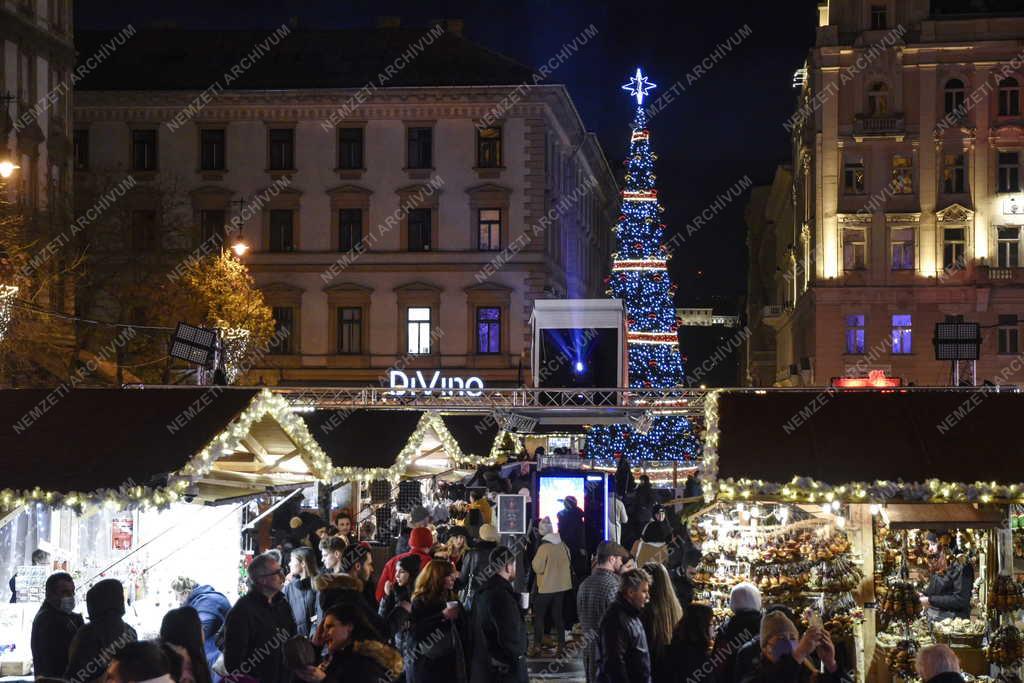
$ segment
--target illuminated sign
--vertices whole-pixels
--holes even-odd
[[[832,387],[845,388],[883,388],[898,387],[902,386],[902,379],[897,377],[887,377],[883,370],[869,370],[867,377],[840,377],[832,378],[831,383]]]
[[[390,393],[396,396],[402,396],[406,394],[406,389],[422,389],[424,395],[432,395],[436,392],[440,396],[462,396],[477,397],[481,396],[484,385],[483,380],[479,377],[473,376],[465,378],[461,377],[442,377],[439,369],[434,371],[427,380],[422,371],[416,371],[414,375],[410,375],[400,370],[391,370],[389,374],[390,380],[390,388],[399,390]]]

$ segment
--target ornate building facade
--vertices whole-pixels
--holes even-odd
[[[227,225],[226,244],[240,238],[250,249],[243,257],[272,309],[284,339],[256,359],[242,383],[363,385],[390,382],[393,370],[410,380],[479,377],[485,386],[510,386],[529,382],[529,317],[536,298],[601,296],[608,264],[610,231],[617,202],[617,185],[594,135],[587,132],[564,86],[535,83],[533,71],[462,39],[458,24],[451,22],[396,73],[388,47],[416,45],[429,30],[391,27],[362,31],[289,31],[228,89],[218,88],[232,63],[188,52],[187,59],[210,61],[200,75],[185,64],[155,73],[139,65],[162,64],[182,46],[209,42],[207,37],[174,30],[136,37],[103,72],[75,94],[75,135],[88,146],[86,176],[115,170],[133,174],[141,183],[178,188],[192,240],[174,247],[181,258],[205,245]],[[229,32],[217,41],[235,46],[258,44],[259,39]],[[136,249],[160,249],[160,235]],[[380,88],[379,76],[393,73]]]
[[[793,169],[780,169],[772,186],[756,191],[747,212],[752,285],[748,318],[753,332],[747,355],[747,382],[759,385],[825,385],[833,378],[880,370],[918,385],[945,385],[951,380],[951,363],[936,361],[932,344],[935,323],[960,318],[983,326],[977,381],[1019,382],[1023,379],[1019,322],[1024,315],[1024,264],[1021,260],[1021,164],[1024,159],[1024,130],[1020,87],[1024,80],[1024,59],[1018,39],[1024,34],[1024,15],[983,11],[985,3],[972,3],[968,15],[960,3],[920,0],[830,0],[820,4],[817,41],[794,81],[799,93],[796,111],[784,125],[793,139]]]

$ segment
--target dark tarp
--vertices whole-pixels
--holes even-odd
[[[720,479],[750,479],[787,484],[797,475],[833,485],[881,480],[924,482],[929,479],[958,483],[989,482],[1012,484],[1024,481],[1024,469],[1021,465],[1024,446],[1014,433],[1024,416],[1024,394],[951,391],[769,391],[765,394],[723,392],[718,399],[719,427],[718,471]]]
[[[329,457],[335,467],[386,468],[391,466],[414,432],[422,412],[413,410],[360,410],[355,411],[337,410],[316,410],[302,415],[310,432],[321,448]]]
[[[23,490],[38,487],[47,491],[88,493],[104,488],[116,489],[121,486],[164,484],[161,476],[181,469],[251,403],[258,390],[196,388],[127,390],[115,389],[37,390],[0,390],[0,488]]]
[[[463,454],[469,456],[488,457],[491,452],[498,433],[498,429],[496,421],[492,415],[455,414],[442,416],[443,422],[458,444]]]

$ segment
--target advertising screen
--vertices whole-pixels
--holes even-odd
[[[581,476],[542,476],[539,481],[539,519],[549,517],[557,532],[557,515],[564,507],[563,501],[566,496],[574,496],[580,508],[586,515],[585,502],[585,479]]]

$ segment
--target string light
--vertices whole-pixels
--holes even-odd
[[[12,285],[0,285],[0,342],[6,338],[10,323],[13,300],[20,288]]]
[[[228,328],[222,330],[225,355],[225,372],[227,383],[232,385],[238,377],[251,348],[251,334],[249,330],[244,328]]]

